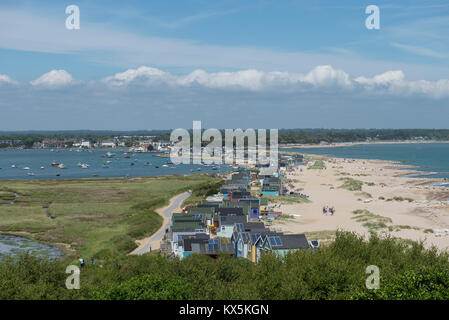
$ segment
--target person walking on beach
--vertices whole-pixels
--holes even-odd
[[[83,267],[84,267],[84,263],[85,265],[84,260],[85,259],[81,258],[79,259],[80,263],[80,266]]]
[[[325,207],[323,205],[323,214],[326,214],[327,212]]]

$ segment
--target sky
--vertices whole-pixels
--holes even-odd
[[[379,1],[342,0],[292,1],[243,0],[123,1],[37,1],[1,0],[0,5],[0,130],[68,130],[85,129],[126,130],[192,128],[192,120],[201,120],[205,128],[448,128],[449,106],[449,3],[445,1]],[[66,8],[76,4],[80,13],[80,29],[66,29]],[[379,29],[367,29],[365,20],[371,15],[365,11],[370,4],[379,7]]]

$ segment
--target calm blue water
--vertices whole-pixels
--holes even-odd
[[[309,154],[324,155],[328,155],[333,157],[346,158],[373,159],[396,161],[402,162],[403,164],[417,166],[415,169],[419,171],[426,171],[437,172],[437,174],[429,175],[425,177],[440,178],[449,178],[449,143],[414,143],[412,144],[382,144],[360,145],[338,147],[320,148],[282,149],[282,150]]]
[[[168,168],[162,167],[170,158],[154,157],[154,153],[139,153],[133,154],[129,153],[130,158],[124,158],[124,150],[104,150],[106,149],[78,152],[68,150],[52,151],[44,149],[24,149],[22,150],[0,150],[0,179],[48,179],[83,178],[96,176],[101,177],[123,177],[127,176],[131,177],[161,175],[186,174],[194,173],[209,172],[225,172],[233,170],[230,166],[226,165],[216,166],[218,170],[213,170],[211,166],[188,164],[173,165],[167,164]],[[57,163],[63,163],[68,169],[62,169],[50,166],[53,161]],[[106,158],[101,157],[108,151],[116,154],[114,158]],[[78,163],[85,163],[89,165],[89,169],[83,169],[78,166]],[[29,167],[31,170],[24,170],[23,167]],[[27,175],[34,172],[34,176]],[[108,165],[105,161],[111,161]],[[17,168],[11,168],[13,164]],[[45,169],[39,169],[42,165]],[[201,171],[197,170],[199,167]]]

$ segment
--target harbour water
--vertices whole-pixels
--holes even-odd
[[[67,149],[53,151],[46,149],[22,149],[18,150],[0,150],[0,179],[52,179],[100,177],[132,177],[162,175],[185,174],[207,172],[227,172],[232,170],[232,167],[225,165],[209,166],[194,164],[184,164],[174,165],[169,163],[169,157],[159,157],[154,153],[126,153],[125,155],[126,150],[109,149],[94,149],[89,152],[85,150],[78,152],[74,150],[71,151]],[[51,166],[52,162],[59,164],[63,164],[66,168],[62,169],[56,166]],[[109,152],[115,155],[109,157],[102,157]],[[83,168],[82,164],[89,165]]]
[[[332,157],[347,158],[370,159],[375,159],[402,162],[400,163],[407,165],[418,171],[423,171],[423,175],[414,175],[414,177],[443,178],[449,178],[449,143],[405,143],[403,144],[376,144],[356,145],[336,147],[310,148],[295,148],[282,149],[286,151],[320,155],[327,155]],[[426,172],[433,172],[433,174],[426,174]]]

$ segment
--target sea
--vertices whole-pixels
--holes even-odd
[[[413,175],[413,177],[422,178],[445,178],[449,179],[449,143],[399,143],[395,144],[366,144],[316,148],[286,148],[281,150],[308,154],[323,155],[342,158],[371,159],[375,159],[393,161],[399,162],[407,166],[411,169],[424,172],[420,174]]]
[[[215,172],[219,173],[233,171],[232,167],[226,164],[210,166],[198,164],[182,164],[176,165],[167,163],[170,157],[158,157],[156,153],[129,153],[125,150],[111,149],[93,149],[89,151],[85,150],[79,152],[69,149],[52,150],[48,149],[0,149],[0,179],[24,179],[28,180],[49,179],[66,179],[100,177],[133,177],[163,175],[182,175],[194,173]],[[52,162],[64,165],[65,169],[52,166]],[[115,155],[111,157],[102,157],[109,152]],[[88,168],[83,169],[79,164],[87,164]]]

